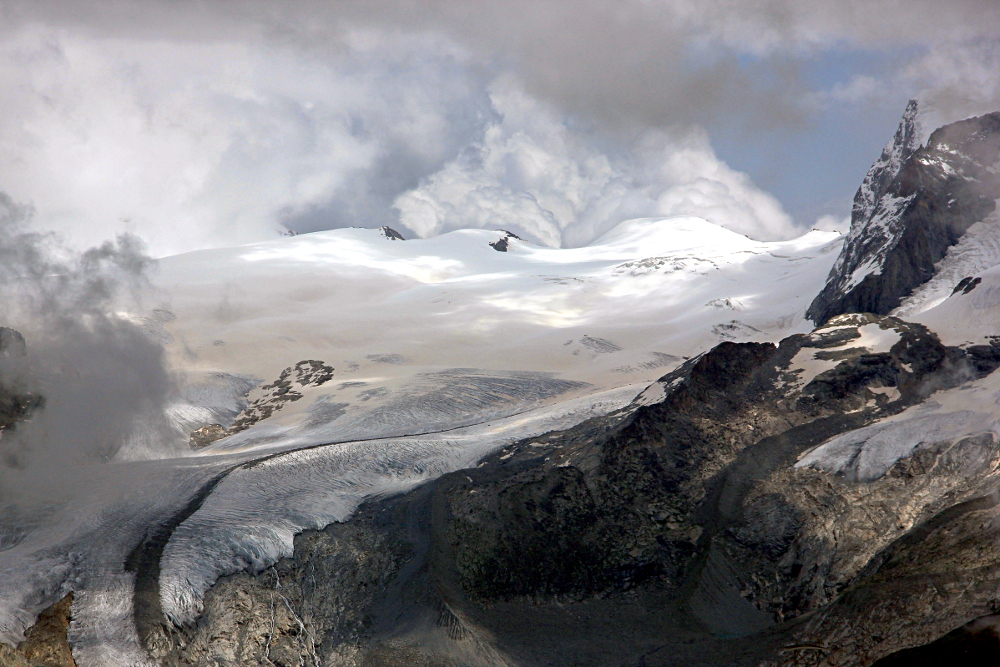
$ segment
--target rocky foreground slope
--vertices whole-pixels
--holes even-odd
[[[779,344],[725,343],[658,382],[627,411],[504,448],[473,469],[452,473],[401,496],[368,502],[351,520],[297,536],[294,556],[256,575],[242,573],[221,579],[206,598],[204,612],[192,626],[176,628],[159,609],[156,555],[166,536],[156,535],[134,552],[137,585],[134,617],[145,649],[161,665],[866,665],[904,647],[924,643],[995,609],[1000,582],[997,470],[1000,459],[996,433],[924,425],[912,449],[874,475],[857,468],[865,448],[841,462],[839,472],[810,451],[832,437],[898,415],[904,425],[930,394],[966,391],[970,380],[990,381],[1000,361],[1000,350],[990,346],[945,347],[925,328],[889,317],[843,316],[810,334],[792,336]],[[32,630],[23,650],[40,633],[54,661],[60,655],[55,609],[42,617],[49,634]]]
[[[160,614],[155,594],[140,599],[136,617],[144,644],[161,665],[241,665],[865,665],[907,646],[924,643],[995,609],[1000,582],[1000,559],[994,518],[1000,513],[997,477],[1000,454],[995,433],[943,433],[869,479],[794,462],[831,437],[902,412],[931,395],[993,372],[1000,363],[1000,349],[945,347],[925,328],[888,317],[844,316],[809,334],[790,337],[779,345],[726,343],[661,381],[631,410],[505,448],[470,470],[452,473],[403,496],[370,502],[352,520],[298,536],[294,556],[257,575],[239,574],[222,579],[207,597],[205,611],[194,625],[177,629]]]

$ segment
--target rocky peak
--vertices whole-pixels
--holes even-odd
[[[936,130],[930,135],[927,146],[928,152],[951,155],[959,165],[966,163],[987,165],[996,161],[998,149],[1000,145],[1000,111],[982,116],[971,118],[948,125]]]
[[[818,324],[838,314],[850,312],[889,313],[916,288],[935,275],[935,265],[972,224],[981,221],[993,211],[1000,189],[995,167],[1000,157],[1000,112],[956,122],[933,131],[926,146],[920,147],[916,101],[911,100],[894,136],[869,171],[855,196],[850,230],[843,249],[828,278],[824,288],[811,305],[806,315]]]
[[[382,226],[377,229],[383,237],[389,240],[399,240],[401,241],[405,239],[399,232],[392,228],[387,226]]]
[[[502,252],[507,252],[510,247],[510,240],[513,239],[521,240],[521,237],[507,230],[499,229],[501,230],[496,230],[504,234],[497,241],[491,242],[488,244],[497,251]]]
[[[854,225],[855,219],[864,223],[870,223],[876,205],[888,191],[890,185],[899,173],[905,163],[919,147],[919,126],[917,120],[918,104],[916,100],[910,100],[892,140],[886,144],[880,156],[869,170],[854,198],[850,236],[860,236],[869,225],[865,224]]]

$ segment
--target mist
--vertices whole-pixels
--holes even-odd
[[[129,459],[158,458],[180,453],[182,441],[170,428],[163,411],[174,384],[164,364],[162,346],[142,329],[142,321],[136,316],[149,289],[147,274],[151,263],[137,238],[124,235],[82,252],[71,251],[53,235],[29,231],[32,211],[0,192],[0,325],[6,327],[0,363],[0,391],[4,398],[6,428],[0,430],[0,504],[16,504],[73,495],[79,466]]]

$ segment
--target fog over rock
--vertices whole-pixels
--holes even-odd
[[[82,463],[123,458],[158,457],[176,451],[181,444],[168,427],[162,412],[174,383],[165,366],[162,347],[148,336],[139,323],[119,314],[118,309],[140,304],[147,289],[148,261],[137,238],[125,236],[78,254],[59,245],[57,237],[30,231],[29,223],[32,211],[0,192],[0,319],[19,352],[0,355],[0,384],[7,391],[40,398],[29,420],[5,431],[0,448],[3,459],[0,475],[3,486],[0,501],[15,504],[33,495],[35,500],[47,493],[60,493],[72,484],[69,469]]]

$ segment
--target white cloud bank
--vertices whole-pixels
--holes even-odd
[[[0,0],[0,190],[35,208],[35,226],[60,231],[78,246],[89,246],[128,230],[146,239],[154,255],[264,239],[286,227],[301,231],[356,225],[400,224],[423,236],[465,226],[508,227],[546,245],[581,245],[628,217],[681,213],[699,215],[759,239],[785,238],[798,230],[775,199],[717,158],[701,125],[720,114],[737,115],[751,127],[796,123],[822,105],[887,103],[919,92],[932,125],[1000,107],[996,70],[1000,13],[994,0],[959,0],[942,13],[932,0],[828,0],[747,2],[670,0],[572,3],[547,1],[409,3],[400,0],[272,3],[106,2]],[[864,74],[829,90],[813,92],[796,68],[797,57],[813,57],[827,49],[884,51],[889,74]]]
[[[466,227],[506,229],[548,246],[583,246],[622,221],[630,218],[690,214],[758,239],[788,238],[799,233],[777,200],[754,185],[746,174],[733,170],[716,157],[705,133],[694,129],[683,132],[651,131],[625,154],[614,158],[593,149],[561,123],[556,113],[513,86],[499,84],[491,96],[503,120],[487,127],[482,141],[470,147],[419,186],[396,199],[402,224],[424,237]]]
[[[378,178],[416,181],[474,139],[491,110],[481,84],[456,60],[461,56],[415,41],[397,43],[395,49],[355,47],[349,59],[307,60],[279,47],[263,49],[240,43],[97,39],[31,25],[0,43],[0,86],[6,98],[0,114],[0,187],[16,200],[34,205],[36,224],[63,233],[79,246],[92,245],[121,230],[142,235],[157,255],[208,246],[254,241],[276,234],[284,220],[340,197],[356,203],[369,195]],[[388,156],[418,175],[395,174],[384,163]],[[360,173],[370,183],[354,184]]]
[[[157,256],[196,248],[256,241],[276,234],[286,225],[299,231],[350,225],[400,224],[423,237],[462,227],[508,227],[543,245],[582,245],[630,216],[697,214],[758,239],[787,238],[795,229],[777,201],[717,159],[704,132],[695,129],[682,132],[650,131],[630,149],[611,157],[583,134],[572,131],[556,109],[529,96],[514,80],[477,67],[460,47],[430,36],[397,37],[391,44],[380,34],[358,32],[348,40],[345,53],[312,58],[276,43],[176,42],[91,37],[32,24],[0,43],[0,86],[8,95],[0,117],[0,190],[35,207],[35,224],[61,233],[79,246],[92,245],[120,231],[137,233]]]

